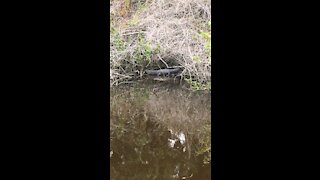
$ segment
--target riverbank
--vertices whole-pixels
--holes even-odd
[[[156,69],[175,68],[180,68],[181,70],[179,77],[185,80],[193,86],[202,88],[202,86],[209,87],[211,79],[211,1],[205,0],[168,0],[164,1],[156,0],[111,0],[110,5],[111,9],[110,40],[110,85],[116,86],[126,81],[132,81],[135,79],[144,77],[146,73]]]

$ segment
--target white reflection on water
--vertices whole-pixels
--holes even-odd
[[[168,139],[169,143],[169,147],[173,148],[177,140],[178,139],[169,139],[171,138]]]
[[[173,135],[176,135],[174,136],[178,138],[174,139],[169,138],[168,140],[169,144],[169,147],[173,148],[176,142],[179,140],[182,145],[186,142],[186,137],[184,133],[182,132],[178,133],[176,133]],[[171,134],[173,134],[172,131],[171,130]],[[185,149],[184,147],[184,151],[185,153]]]
[[[177,136],[179,139],[181,144],[184,144],[186,140],[185,134],[182,132],[180,132]]]

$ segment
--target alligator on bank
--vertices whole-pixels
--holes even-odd
[[[145,70],[145,72],[149,75],[154,75],[158,76],[163,75],[168,75],[166,76],[174,75],[178,74],[181,70],[180,68],[166,68],[166,69],[150,70]]]

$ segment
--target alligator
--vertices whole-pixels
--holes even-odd
[[[158,75],[156,76],[163,75],[174,75],[180,72],[182,70],[179,68],[167,68],[167,69],[151,70],[145,70],[145,72],[149,75]]]

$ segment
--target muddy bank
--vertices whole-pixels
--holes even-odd
[[[192,92],[182,86],[180,81],[156,81],[149,79],[116,87],[111,89],[110,143],[111,141],[110,151],[111,179],[184,179],[210,179],[211,155],[211,93],[206,91],[199,92]]]

